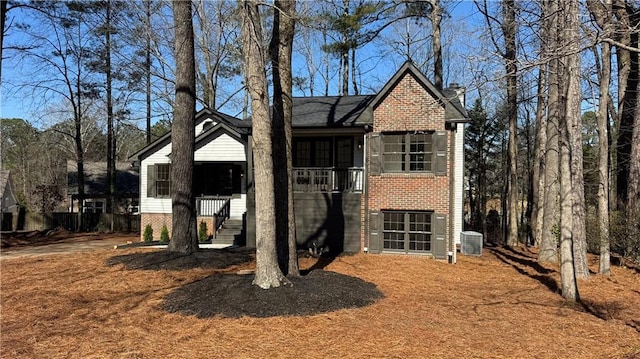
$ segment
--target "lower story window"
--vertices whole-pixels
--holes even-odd
[[[385,211],[383,219],[384,223],[383,232],[383,249],[390,250],[424,252],[432,252],[432,212],[415,212]]]

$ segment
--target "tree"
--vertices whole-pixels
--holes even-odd
[[[340,95],[349,95],[349,80],[351,79],[353,92],[356,96],[359,94],[356,71],[356,50],[360,47],[369,42],[378,34],[381,28],[373,29],[367,31],[366,26],[373,24],[379,21],[383,13],[382,11],[383,2],[360,1],[352,7],[351,0],[342,0],[342,7],[335,3],[334,13],[326,13],[325,15],[329,22],[330,29],[338,35],[336,40],[323,47],[323,51],[327,52],[335,56],[339,59],[342,83]],[[351,69],[351,78],[349,75]]]
[[[510,246],[518,245],[518,181],[517,162],[518,158],[517,137],[518,108],[517,89],[518,81],[516,47],[517,24],[516,19],[516,5],[514,0],[503,0],[501,4],[502,8],[502,21],[499,25],[501,29],[504,45],[504,49],[499,45],[492,29],[493,23],[498,20],[490,14],[486,0],[482,5],[476,3],[477,7],[484,16],[491,35],[491,39],[497,52],[504,61],[507,93],[507,113],[509,133],[507,167],[507,202],[505,210],[507,215],[507,229],[506,244]]]
[[[84,166],[85,146],[83,134],[87,114],[95,103],[93,101],[99,97],[98,85],[87,68],[90,57],[91,33],[88,29],[89,5],[82,2],[73,1],[61,3],[55,2],[45,3],[33,13],[37,16],[39,28],[27,28],[31,44],[21,54],[31,62],[32,66],[47,69],[35,75],[26,86],[31,86],[44,102],[61,102],[59,117],[67,117],[73,119],[73,130],[70,134],[74,141],[74,154],[78,172],[78,187],[79,213],[81,213],[84,196]]]
[[[201,102],[207,107],[215,110],[227,104],[238,93],[242,91],[242,87],[235,80],[241,73],[241,59],[237,44],[239,35],[237,28],[238,23],[237,8],[227,1],[208,1],[200,0],[195,3],[195,13],[198,25],[196,29],[197,77]],[[229,87],[230,91],[225,91],[225,87]],[[223,86],[225,80],[228,86]]]
[[[252,124],[252,142],[254,161],[255,185],[256,237],[256,273],[253,283],[263,289],[274,288],[289,283],[279,268],[276,250],[276,243],[274,181],[272,147],[272,133],[269,109],[269,98],[266,74],[266,52],[264,47],[261,17],[257,2],[253,0],[239,1],[242,15],[242,24],[241,29],[246,82],[247,90],[251,98]]]
[[[269,47],[272,66],[273,89],[272,138],[273,152],[276,158],[284,158],[286,161],[274,161],[274,184],[276,209],[276,241],[279,265],[282,272],[288,276],[299,276],[297,253],[296,227],[293,196],[292,135],[292,80],[291,67],[293,43],[295,20],[295,0],[277,0],[273,3],[275,7],[272,35]]]
[[[545,56],[548,60],[547,71],[548,92],[547,99],[546,141],[544,155],[544,173],[540,174],[544,176],[543,215],[543,221],[545,225],[540,235],[540,248],[538,258],[539,262],[558,262],[557,252],[560,227],[559,219],[560,215],[560,207],[558,199],[560,195],[559,188],[559,117],[561,112],[558,107],[560,95],[560,86],[558,77],[559,65],[559,58],[553,55],[559,51],[557,40],[559,23],[558,16],[558,4],[554,1],[543,3],[543,26],[546,30],[547,43]]]
[[[466,172],[469,176],[470,227],[488,236],[486,225],[487,203],[490,193],[490,187],[488,177],[489,172],[496,172],[494,157],[495,157],[495,150],[498,146],[499,132],[500,128],[490,119],[485,110],[482,103],[482,95],[474,101],[473,107],[468,112],[471,121],[468,128],[465,132],[465,160]]]
[[[198,250],[198,243],[195,207],[195,199],[193,193],[193,176],[195,141],[195,106],[196,102],[195,75],[194,40],[191,6],[191,2],[179,0],[173,0],[173,10],[175,29],[175,44],[176,76],[174,118],[171,135],[172,151],[171,167],[172,199],[172,230],[171,241],[167,247],[168,251],[190,254]]]
[[[610,251],[609,228],[610,224],[609,217],[609,196],[610,192],[609,173],[609,90],[611,79],[611,45],[604,41],[601,45],[600,63],[598,71],[599,89],[599,101],[597,114],[598,148],[598,183],[597,198],[600,252],[599,265],[599,274],[610,275]],[[604,36],[611,36],[613,31],[612,24],[612,0],[607,0],[604,5],[598,1],[588,0],[587,5],[590,12],[604,32]],[[597,51],[594,46],[594,52],[597,59]]]
[[[582,132],[583,128],[581,110],[582,94],[580,80],[581,76],[580,25],[578,4],[572,1],[565,7],[568,25],[563,32],[566,55],[567,71],[563,72],[567,78],[566,96],[567,100],[565,113],[567,126],[567,131],[570,148],[571,201],[571,219],[572,223],[571,234],[571,249],[573,253],[573,261],[575,276],[581,279],[587,279],[589,275],[585,222],[586,214],[584,190],[583,147]],[[576,292],[576,299],[580,299]]]

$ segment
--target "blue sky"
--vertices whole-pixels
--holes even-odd
[[[443,44],[445,48],[445,83],[456,82],[463,84],[469,82],[468,74],[463,59],[459,58],[461,53],[468,52],[474,41],[471,37],[474,33],[473,28],[479,25],[477,11],[472,1],[458,1],[448,5],[451,17],[445,20],[447,26],[454,29],[458,37],[451,42],[443,38]],[[371,93],[380,89],[406,59],[380,52],[378,43],[374,42],[358,51],[359,67],[362,71],[361,93]],[[31,96],[28,91],[17,92],[8,90],[7,83],[15,79],[16,74],[12,64],[16,64],[10,59],[4,59],[3,64],[2,75],[3,81],[0,94],[1,100],[0,117],[31,119],[33,114],[37,112],[42,101]],[[330,94],[337,94],[338,83],[336,78],[330,85]],[[299,60],[293,63],[293,74],[300,73],[301,61]],[[20,21],[21,14],[19,9],[9,15],[15,17],[14,21]],[[14,31],[8,37],[19,37],[21,33]],[[306,95],[296,90],[294,95],[299,96]],[[233,110],[228,111],[234,115]],[[451,56],[446,56],[448,51]],[[315,93],[320,96],[323,93]],[[5,53],[5,57],[9,54]]]

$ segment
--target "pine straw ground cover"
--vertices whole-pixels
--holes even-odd
[[[292,287],[284,288],[280,294],[266,293],[249,286],[251,275],[242,274],[255,267],[252,255],[245,251],[204,251],[191,258],[178,258],[154,249],[130,248],[1,260],[1,310],[0,357],[6,358],[640,358],[640,274],[637,270],[614,267],[610,278],[595,276],[580,284],[583,305],[567,304],[557,293],[559,276],[555,267],[538,265],[533,254],[523,250],[486,249],[482,257],[459,256],[456,265],[421,257],[361,254],[339,257],[332,261],[302,258],[301,267],[312,271]],[[241,315],[243,307],[251,314]]]

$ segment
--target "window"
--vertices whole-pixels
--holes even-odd
[[[388,134],[383,136],[383,163],[385,172],[431,172],[433,159],[433,133],[420,133],[418,134]]]
[[[332,157],[333,153],[333,138],[327,138],[322,139],[316,138],[297,138],[293,140],[293,163],[294,167],[332,167],[333,165]]]
[[[156,195],[159,197],[163,197],[170,196],[170,164],[157,164],[156,167]]]
[[[432,212],[409,212],[389,211],[383,213],[383,250],[396,250],[406,252],[432,252]]]
[[[96,200],[85,200],[83,208],[83,212],[86,213],[103,213],[104,211],[105,205],[104,201]]]

